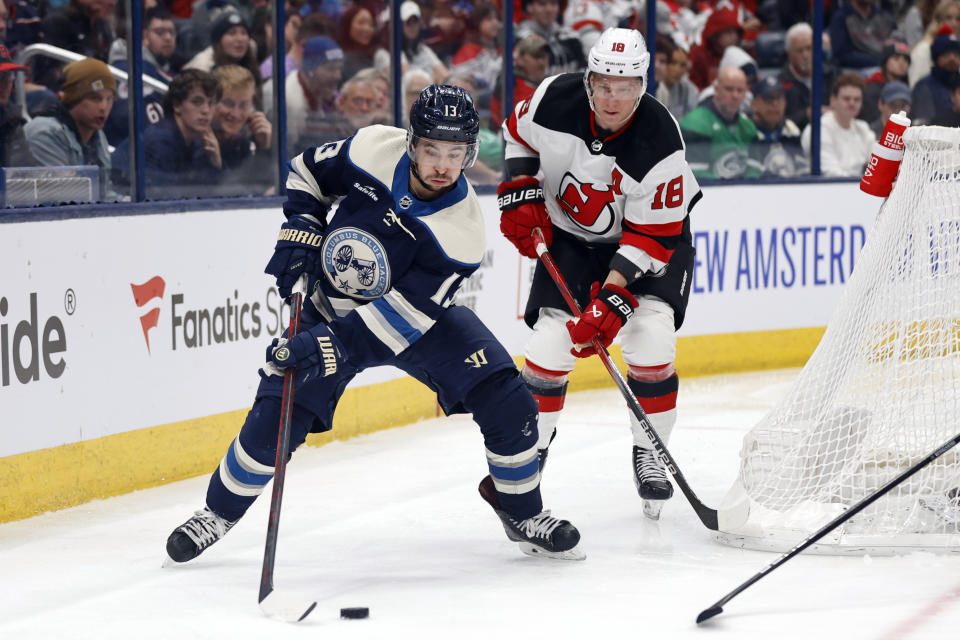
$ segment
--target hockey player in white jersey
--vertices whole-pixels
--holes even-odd
[[[539,484],[537,404],[522,381],[510,355],[470,309],[452,303],[459,287],[479,266],[485,251],[483,215],[476,194],[462,174],[476,159],[479,118],[469,94],[457,87],[433,84],[422,91],[410,111],[410,130],[379,126],[363,127],[348,139],[309,149],[291,160],[284,211],[286,218],[266,272],[276,277],[280,296],[289,297],[294,283],[306,275],[310,297],[304,302],[300,330],[294,338],[270,344],[254,403],[241,430],[209,480],[205,507],[171,533],[165,546],[171,561],[188,562],[226,534],[261,494],[274,473],[284,369],[295,367],[297,374],[290,438],[291,453],[303,443],[308,433],[332,430],[338,400],[353,377],[368,367],[388,365],[400,368],[438,393],[438,401],[446,413],[470,412],[483,435],[489,473],[480,484],[480,494],[494,509],[508,535],[527,554],[566,559],[582,559],[577,528],[543,510]],[[348,478],[338,491],[318,490],[318,501],[350,496]],[[438,453],[427,453],[409,463],[429,467]]]
[[[584,312],[574,319],[542,264],[537,265],[524,317],[533,332],[525,347],[526,363],[521,374],[541,408],[539,453],[544,464],[566,396],[568,375],[577,359],[595,354],[589,344],[595,336],[608,346],[619,333],[629,386],[665,443],[676,421],[677,374],[675,369],[676,331],[682,324],[688,299],[693,255],[688,214],[703,194],[685,159],[685,148],[678,125],[664,106],[645,92],[649,54],[642,36],[635,30],[614,28],[605,30],[589,52],[587,70],[582,74],[562,74],[544,80],[530,100],[519,103],[503,126],[506,168],[511,179],[498,187],[502,233],[527,257],[536,258],[530,231],[541,227],[554,257]],[[655,517],[674,490],[641,425],[631,413],[634,481],[648,516]]]

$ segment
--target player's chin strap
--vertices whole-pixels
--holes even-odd
[[[696,496],[660,437],[655,430],[606,348],[596,336],[591,343],[644,431],[653,444],[655,450],[702,522],[709,530],[717,531],[720,527],[719,519],[723,519],[723,530],[742,525],[746,521],[747,513],[740,509],[725,509],[720,512],[707,506]],[[548,250],[541,230],[538,226],[531,233],[536,253],[560,291],[570,310],[575,316],[579,316],[581,312],[579,305],[567,286],[565,279]]]

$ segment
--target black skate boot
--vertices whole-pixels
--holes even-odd
[[[662,506],[662,502],[672,497],[673,493],[673,488],[667,476],[666,471],[654,450],[634,445],[632,457],[634,473],[634,482],[640,496],[643,500],[643,508],[645,515],[654,520],[658,520]]]
[[[501,509],[491,476],[486,476],[479,485],[479,491],[484,500],[490,504],[503,524],[507,537],[511,540],[519,543],[520,550],[531,556],[541,556],[555,559],[574,560],[583,560],[586,556],[577,546],[580,539],[579,531],[569,522],[552,517],[548,509],[530,518],[518,521]]]
[[[223,537],[237,521],[227,521],[206,507],[195,512],[194,516],[173,531],[168,538],[166,545],[167,556],[175,563],[184,563],[193,559],[199,555],[208,547]]]
[[[556,429],[554,429],[552,433],[549,441],[546,447],[542,449],[538,449],[538,462],[539,472],[542,473],[544,469],[548,455],[549,447],[552,443],[556,436]]]

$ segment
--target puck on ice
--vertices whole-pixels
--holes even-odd
[[[340,609],[340,617],[346,619],[363,619],[369,616],[369,607],[347,607]]]

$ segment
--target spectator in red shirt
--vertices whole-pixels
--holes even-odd
[[[689,78],[698,88],[702,90],[711,85],[716,77],[724,50],[729,46],[740,46],[745,32],[737,19],[736,13],[731,9],[724,8],[713,12],[708,19],[702,34],[702,43],[691,48],[690,55],[691,68],[689,74]]]
[[[502,66],[499,44],[499,38],[502,25],[496,5],[486,2],[480,2],[474,8],[467,21],[467,40],[452,59],[451,72],[468,73],[485,81],[488,91],[494,84]]]
[[[550,61],[550,49],[546,40],[538,34],[531,34],[522,38],[517,42],[514,59],[514,77],[513,106],[533,96],[535,90],[546,76]],[[498,125],[502,122],[505,115],[502,111],[502,97],[499,90],[500,84],[499,79],[491,97],[490,109],[491,113],[491,120]]]

